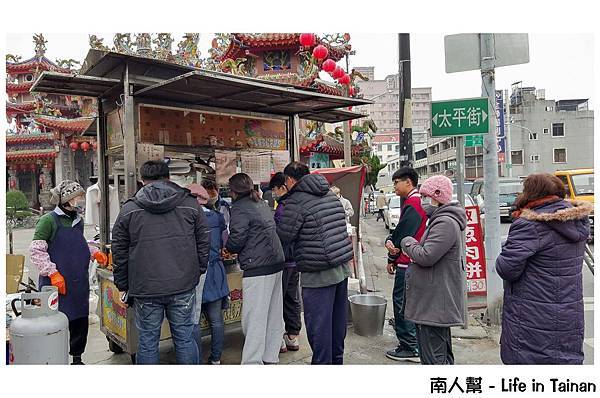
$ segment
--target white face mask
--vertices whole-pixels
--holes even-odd
[[[422,201],[422,206],[425,206],[432,205],[431,199],[430,197],[422,196],[421,203]]]
[[[85,200],[81,199],[83,200],[73,200],[69,202],[68,203],[71,208],[76,211],[80,214],[83,214],[85,211]]]

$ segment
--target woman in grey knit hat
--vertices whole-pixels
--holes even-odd
[[[50,285],[57,286],[59,294],[59,310],[65,314],[69,320],[70,344],[70,353],[73,357],[73,364],[83,364],[81,357],[87,344],[89,300],[89,286],[88,275],[91,256],[96,258],[97,248],[88,245],[83,233],[83,221],[81,216],[85,207],[85,191],[79,183],[69,180],[65,180],[51,190],[51,202],[56,205],[55,209],[41,217],[37,224],[30,250],[32,264],[38,268],[39,274],[39,287]],[[102,255],[97,257],[98,261],[102,259]]]

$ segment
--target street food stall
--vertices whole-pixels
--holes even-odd
[[[331,186],[335,185],[339,188],[343,197],[349,200],[354,210],[354,214],[350,219],[349,235],[351,239],[354,253],[354,257],[351,264],[352,273],[354,278],[358,279],[360,293],[367,293],[366,278],[363,261],[362,252],[362,238],[360,224],[361,216],[360,218],[363,191],[366,177],[366,166],[353,166],[349,167],[329,168],[316,169],[312,172],[323,175]]]
[[[173,181],[181,185],[200,182],[206,178],[214,178],[219,185],[226,185],[229,177],[237,172],[250,174],[256,184],[268,181],[272,172],[279,171],[291,160],[299,160],[299,119],[333,123],[359,118],[364,115],[340,109],[372,103],[366,100],[325,94],[285,84],[267,83],[261,80],[191,67],[143,56],[91,49],[88,54],[80,75],[43,71],[30,91],[93,97],[97,99],[98,171],[100,194],[100,248],[110,256],[110,219],[108,198],[109,175],[113,176],[121,204],[135,194],[140,183],[139,166],[149,159],[168,159]],[[100,328],[108,337],[111,350],[136,354],[137,340],[133,309],[123,306],[113,281],[110,261],[108,268],[97,270],[100,290]],[[240,267],[231,258],[226,265],[232,305],[225,311],[225,324],[234,326],[241,318],[242,293]],[[169,338],[169,328],[164,323],[161,338]]]

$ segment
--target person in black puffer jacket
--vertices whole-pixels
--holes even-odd
[[[230,178],[229,185],[232,197],[234,201],[231,210],[229,237],[225,247],[230,253],[238,253],[239,262],[243,272],[242,287],[243,295],[242,318],[242,327],[245,338],[241,364],[251,364],[278,363],[281,338],[284,331],[283,308],[282,276],[285,259],[283,249],[277,234],[272,212],[253,188],[253,181],[247,174],[239,173]]]
[[[121,293],[127,291],[135,306],[136,324],[139,331],[139,342],[136,358],[137,364],[157,364],[159,360],[158,346],[161,325],[166,311],[174,341],[177,362],[183,364],[198,364],[198,349],[193,337],[193,313],[195,298],[195,288],[202,274],[206,272],[209,254],[210,238],[204,214],[197,201],[190,191],[170,181],[168,165],[162,161],[148,161],[139,168],[144,185],[136,194],[123,205],[112,231],[111,249],[114,265],[114,283]]]
[[[348,263],[353,257],[352,245],[347,233],[344,207],[331,190],[328,182],[322,175],[316,174],[311,175],[307,166],[298,162],[291,162],[284,170],[289,194],[285,200],[285,207],[281,220],[277,226],[277,233],[283,244],[294,244],[294,258],[301,275],[302,296],[304,307],[304,317],[309,343],[313,352],[312,364],[342,364],[346,331],[347,279],[351,274]]]

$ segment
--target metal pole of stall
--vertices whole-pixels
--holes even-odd
[[[127,63],[125,67],[124,82],[124,98],[123,102],[124,116],[123,122],[124,140],[124,155],[125,179],[126,199],[134,196],[137,190],[136,150],[135,116],[133,92],[134,86],[129,79],[129,64]]]
[[[110,218],[109,214],[110,204],[108,166],[108,154],[107,156],[108,140],[106,126],[106,117],[104,113],[103,103],[101,98],[97,98],[98,110],[97,124],[98,140],[98,181],[100,192],[99,221],[101,250],[106,253],[106,246],[110,241]]]

